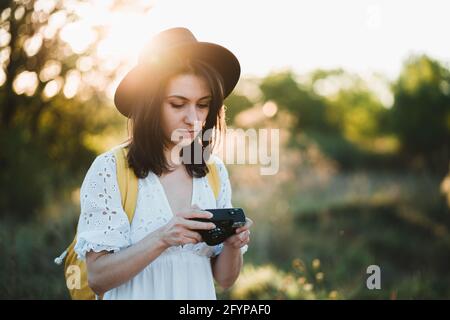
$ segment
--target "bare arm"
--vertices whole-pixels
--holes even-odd
[[[216,257],[212,258],[211,262],[212,266],[213,274],[214,278],[221,287],[225,289],[229,288],[234,284],[238,277],[243,263],[242,253],[241,255],[240,249],[236,249],[228,247],[224,247],[223,251]]]
[[[252,219],[247,218],[247,222],[245,226],[236,230],[236,234],[232,236],[225,241],[223,251],[218,256],[211,259],[213,275],[218,284],[224,289],[228,289],[234,284],[238,277],[243,264],[243,259],[240,248],[249,243],[250,239],[250,231],[249,229],[253,223]]]
[[[86,254],[86,260],[88,275],[88,284],[97,295],[101,295],[110,290],[128,281],[135,276],[160,255],[165,250],[171,246],[175,246],[190,243],[197,243],[201,241],[201,237],[199,233],[191,230],[201,229],[206,230],[215,228],[214,224],[188,220],[191,218],[211,218],[211,213],[204,211],[197,210],[180,213],[170,221],[166,225],[151,233],[139,242],[125,249],[115,253],[104,251],[98,253],[91,251]]]
[[[155,232],[141,240],[141,241],[130,247],[116,253],[112,253],[107,251],[95,252],[91,251],[86,254],[86,260],[88,272],[88,282],[90,287],[96,294],[101,295],[110,290],[126,282],[132,278],[142,270],[162,253],[168,247]]]

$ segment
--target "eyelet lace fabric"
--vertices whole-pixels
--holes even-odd
[[[117,181],[115,157],[111,150],[100,155],[94,160],[87,173],[80,189],[80,202],[81,210],[77,233],[77,242],[74,249],[80,259],[85,259],[87,252],[91,251],[98,252],[106,250],[116,252],[128,247],[138,242],[149,234],[170,221],[173,216],[163,188],[157,176],[150,172],[147,177],[138,181],[138,193],[135,214],[131,225],[121,203],[121,197]],[[222,244],[215,246],[209,246],[203,243],[171,247],[166,250],[135,277],[125,284],[106,293],[103,299],[139,298],[160,299],[215,299],[215,294],[211,266],[209,259],[220,254],[223,248]],[[206,177],[200,178],[193,178],[193,188],[191,204],[196,204],[203,209],[232,207],[231,199],[232,193],[227,170],[224,164],[220,158],[213,156],[213,160],[218,164],[221,186],[217,202]],[[242,255],[246,252],[248,247],[244,246],[241,250]]]

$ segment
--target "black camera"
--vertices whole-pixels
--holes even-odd
[[[244,212],[242,208],[222,208],[220,209],[204,209],[204,211],[212,212],[213,217],[209,219],[199,218],[193,218],[193,220],[204,222],[211,222],[216,225],[216,229],[206,230],[194,230],[201,234],[203,240],[210,246],[219,244],[225,241],[229,237],[235,234],[235,230],[240,227],[244,226],[246,223],[246,218]]]

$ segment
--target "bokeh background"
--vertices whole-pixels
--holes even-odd
[[[240,1],[36,0],[1,0],[0,5],[0,299],[68,299],[62,267],[52,261],[73,239],[79,212],[79,188],[86,172],[95,156],[127,138],[126,120],[114,109],[112,97],[119,80],[136,61],[139,50],[152,35],[168,27],[188,26],[200,40],[221,43],[235,52],[242,64],[242,77],[235,91],[225,102],[228,128],[274,128],[280,130],[280,167],[277,175],[261,176],[260,165],[228,165],[233,191],[233,204],[243,208],[255,222],[250,250],[246,253],[243,273],[230,291],[217,290],[220,299],[450,299],[450,186],[449,165],[450,119],[450,44],[447,39],[450,24],[446,16],[450,9],[445,1],[314,1]],[[367,267],[373,263],[381,268],[381,290],[367,290]]]

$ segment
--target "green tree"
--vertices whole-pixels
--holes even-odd
[[[32,0],[11,0],[0,2],[0,70],[3,80],[0,84],[0,165],[2,169],[0,175],[0,215],[9,215],[18,218],[30,217],[55,195],[70,191],[79,182],[96,153],[85,142],[86,136],[102,132],[106,127],[123,125],[123,120],[110,106],[111,102],[106,99],[104,84],[111,83],[117,75],[118,70],[108,70],[103,67],[95,53],[98,44],[107,32],[106,26],[95,26],[92,31],[95,37],[81,50],[75,50],[61,35],[64,27],[82,19],[71,5],[67,7],[64,0],[46,1],[44,6],[42,1]],[[83,69],[83,59],[89,59],[91,67]],[[120,10],[121,6],[125,5],[123,1],[115,1],[116,9]]]
[[[235,118],[237,114],[253,106],[253,102],[248,99],[247,96],[233,93],[224,101],[224,105],[226,106],[226,113],[225,111],[227,124],[231,124],[234,123]]]
[[[290,71],[272,74],[264,78],[260,86],[265,101],[270,100],[276,102],[281,109],[286,110],[295,116],[295,127],[304,130],[320,128],[321,131],[328,131],[332,132],[336,130],[334,126],[327,122],[325,117],[326,107],[323,99],[310,90],[299,85],[296,80],[294,74]]]
[[[369,164],[368,159],[373,157],[371,148],[374,140],[379,136],[381,129],[380,120],[386,111],[377,97],[368,86],[366,82],[358,76],[346,72],[340,69],[334,70],[317,70],[308,75],[308,81],[301,84],[297,82],[293,73],[289,71],[270,75],[261,82],[261,89],[265,100],[273,100],[283,109],[294,115],[296,122],[293,129],[294,136],[301,136],[300,140],[292,142],[292,144],[302,147],[312,140],[320,145],[323,152],[338,162],[344,169]]]
[[[424,55],[410,57],[405,63],[398,79],[393,86],[395,100],[391,115],[392,129],[398,136],[401,142],[402,152],[406,156],[415,158],[425,166],[438,172],[444,174],[448,168],[450,132],[450,71],[448,67]]]

